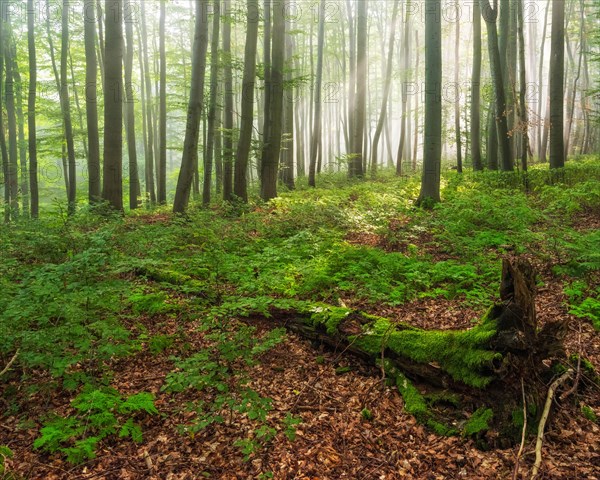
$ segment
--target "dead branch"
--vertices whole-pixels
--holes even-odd
[[[6,373],[7,373],[13,364],[16,360],[20,352],[20,351],[18,348],[15,353],[8,363],[2,371],[0,371],[0,377],[1,377]]]
[[[536,458],[532,471],[531,480],[533,480],[537,477],[542,461],[542,449],[545,426],[548,419],[552,403],[555,393],[559,386],[572,377],[573,373],[573,369],[569,369],[555,380],[549,387],[544,409],[541,417],[537,434],[536,449],[535,448]]]

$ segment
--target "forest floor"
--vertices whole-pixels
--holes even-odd
[[[147,213],[99,226],[88,219],[68,228],[78,229],[77,243],[94,231],[103,242],[78,247],[86,259],[85,275],[75,269],[60,273],[63,291],[77,274],[76,296],[87,286],[97,290],[98,307],[85,306],[89,314],[106,318],[111,310],[127,333],[127,353],[95,358],[83,355],[57,374],[54,356],[48,368],[39,368],[28,356],[0,382],[0,444],[9,447],[13,456],[5,459],[7,479],[313,479],[484,479],[529,478],[535,455],[535,432],[529,433],[518,471],[514,472],[518,446],[483,450],[476,437],[436,435],[405,412],[397,389],[386,384],[380,369],[354,357],[288,333],[273,336],[273,319],[243,312],[245,303],[261,297],[322,299],[428,329],[465,329],[476,323],[497,296],[499,257],[525,255],[538,270],[537,312],[539,325],[558,319],[568,320],[567,355],[578,354],[600,370],[600,341],[597,304],[585,310],[598,296],[600,181],[587,176],[568,186],[550,187],[534,195],[478,192],[463,199],[460,187],[447,187],[445,206],[431,214],[395,204],[390,192],[406,195],[408,187],[392,183],[384,188],[363,186],[289,194],[283,202],[255,208],[243,221],[213,217],[182,221],[163,214]],[[600,479],[600,423],[600,385],[592,385],[555,405],[544,443],[541,479]],[[142,392],[151,392],[158,414],[136,413],[133,417],[144,434],[138,443],[113,433],[94,443],[95,452],[69,464],[68,451],[99,428],[84,411],[82,429],[55,442],[54,453],[33,446],[48,418],[76,418],[74,398],[91,379],[80,380],[80,372],[126,397]],[[44,262],[36,260],[44,241],[34,245],[30,229],[28,247],[21,246],[25,235],[17,235],[10,254],[22,265],[77,261],[77,253]],[[196,279],[192,288],[147,272],[157,265],[170,267],[172,276]],[[219,358],[213,371],[180,361],[205,351],[204,363]],[[105,253],[119,251],[119,261],[93,260],[94,247]],[[417,272],[396,282],[395,264],[409,258],[401,270]],[[337,225],[333,241],[325,229]],[[196,388],[189,388],[187,375],[194,376]],[[76,349],[76,341],[55,348]],[[15,307],[6,302],[0,306],[10,313]],[[112,411],[124,415],[128,410],[115,406]],[[77,297],[64,297],[60,303],[75,301]],[[530,214],[540,207],[547,215]],[[495,224],[513,214],[504,226]],[[317,200],[319,211],[307,205]],[[105,348],[97,338],[93,348]],[[62,311],[65,317],[82,313]],[[495,210],[512,208],[512,214]],[[193,254],[205,260],[195,263]]]

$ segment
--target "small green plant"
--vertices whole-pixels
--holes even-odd
[[[365,420],[369,421],[373,419],[373,413],[367,408],[363,408],[361,411],[361,417]]]
[[[585,418],[586,418],[592,422],[597,423],[598,423],[598,417],[592,408],[587,405],[583,404],[581,407],[581,411]]]
[[[46,422],[40,432],[41,436],[34,441],[34,448],[38,448],[52,453],[59,452],[65,455],[68,462],[76,464],[95,457],[95,450],[98,442],[111,435],[117,434],[122,438],[128,437],[138,443],[142,441],[142,431],[140,425],[134,421],[134,415],[140,413],[157,414],[153,394],[142,392],[125,398],[121,396],[117,390],[107,387],[102,389],[89,389],[76,397],[71,403],[76,412],[74,416],[66,417],[57,416]]]
[[[463,434],[466,438],[486,431],[490,429],[489,423],[492,419],[494,414],[492,409],[481,407],[473,413],[469,419],[465,424],[463,430]]]
[[[302,417],[297,417],[291,414],[292,413],[287,413],[283,420],[284,430],[284,434],[289,441],[294,441],[296,437],[296,426],[302,423]]]
[[[4,475],[6,471],[6,459],[8,459],[13,458],[14,454],[10,448],[4,445],[0,445],[0,476]]]
[[[173,336],[169,335],[155,335],[149,339],[148,346],[149,351],[154,354],[159,354],[168,349],[173,345],[174,341]]]

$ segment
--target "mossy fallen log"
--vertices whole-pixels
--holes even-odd
[[[563,340],[566,329],[564,322],[558,321],[538,329],[535,307],[535,273],[527,260],[503,260],[500,302],[492,306],[477,324],[467,330],[424,330],[394,319],[385,318],[346,308],[327,304],[289,299],[260,298],[236,299],[219,306],[218,311],[244,317],[266,316],[307,338],[360,357],[384,368],[387,378],[395,383],[404,398],[407,411],[439,433],[455,433],[459,431],[466,435],[480,435],[479,431],[493,427],[499,439],[520,439],[522,424],[521,378],[528,387],[528,425],[534,425],[545,394],[545,381],[553,374],[547,360],[564,357]],[[191,280],[180,275],[176,278],[153,271],[145,273],[148,278],[177,285],[186,284]],[[441,416],[435,412],[438,403],[455,405],[455,416],[445,407]],[[468,419],[461,414],[466,411],[473,412]],[[451,402],[444,400],[451,397],[455,399]]]

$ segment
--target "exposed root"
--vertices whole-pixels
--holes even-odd
[[[0,371],[0,377],[1,377],[6,373],[8,372],[11,367],[18,357],[20,351],[18,348],[15,353],[8,363],[2,371]]]

